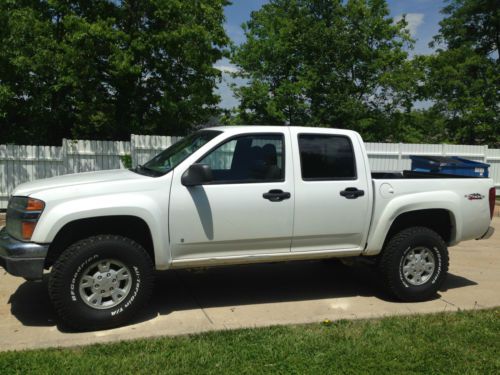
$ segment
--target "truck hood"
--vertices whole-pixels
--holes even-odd
[[[94,184],[122,181],[124,182],[132,180],[151,178],[133,172],[127,169],[118,169],[116,170],[109,170],[103,171],[72,174],[38,180],[22,184],[17,187],[13,193],[16,196],[28,196],[43,191],[77,185]]]

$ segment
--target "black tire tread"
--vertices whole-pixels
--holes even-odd
[[[394,278],[391,275],[391,265],[393,264],[394,258],[398,256],[403,243],[404,243],[414,236],[421,234],[432,237],[435,240],[439,242],[442,247],[447,248],[446,244],[440,235],[431,229],[426,227],[417,226],[405,229],[395,234],[389,241],[383,250],[379,263],[379,267],[383,279],[389,291],[399,299],[405,301],[420,301],[426,298],[412,298],[402,293]],[[442,258],[442,273],[447,274],[449,267],[449,258],[447,250]]]
[[[73,244],[65,250],[53,264],[48,283],[49,296],[58,315],[68,326],[79,330],[82,328],[76,325],[70,318],[70,313],[67,304],[63,302],[62,294],[64,290],[64,286],[62,280],[66,264],[84,248],[94,243],[104,241],[113,241],[122,242],[134,247],[145,255],[145,259],[149,259],[153,270],[153,263],[150,256],[144,248],[134,241],[124,236],[105,234],[90,237],[79,241]],[[85,329],[95,330],[103,328],[103,325],[98,323],[92,324],[87,323]],[[153,279],[153,272],[143,276],[144,283],[152,283]],[[152,288],[146,288],[146,294],[143,304],[147,302],[152,292]],[[123,323],[117,318],[115,327]],[[142,308],[142,305],[137,305],[136,309]],[[106,324],[106,328],[111,328],[109,324]]]

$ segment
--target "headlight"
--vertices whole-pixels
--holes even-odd
[[[6,222],[6,227],[7,231],[11,236],[20,240],[30,240],[32,236],[39,218],[45,206],[44,202],[40,200],[28,197],[22,197],[16,196],[11,198],[7,209]]]

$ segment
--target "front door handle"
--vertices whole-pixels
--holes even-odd
[[[346,198],[347,199],[355,199],[361,196],[364,196],[364,190],[359,190],[355,187],[349,187],[342,191],[340,191],[340,195]]]
[[[272,202],[278,202],[283,200],[288,199],[292,196],[289,192],[284,192],[281,190],[277,189],[273,189],[268,192],[263,194],[263,198],[266,199],[270,200]]]

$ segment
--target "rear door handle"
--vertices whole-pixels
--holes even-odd
[[[263,193],[263,198],[266,199],[270,200],[272,202],[278,202],[283,200],[288,199],[292,196],[289,192],[284,192],[281,190],[277,189],[273,189],[266,193]]]
[[[349,187],[342,191],[340,191],[340,195],[346,198],[347,199],[355,199],[361,196],[364,196],[364,190],[359,190],[355,187]]]

